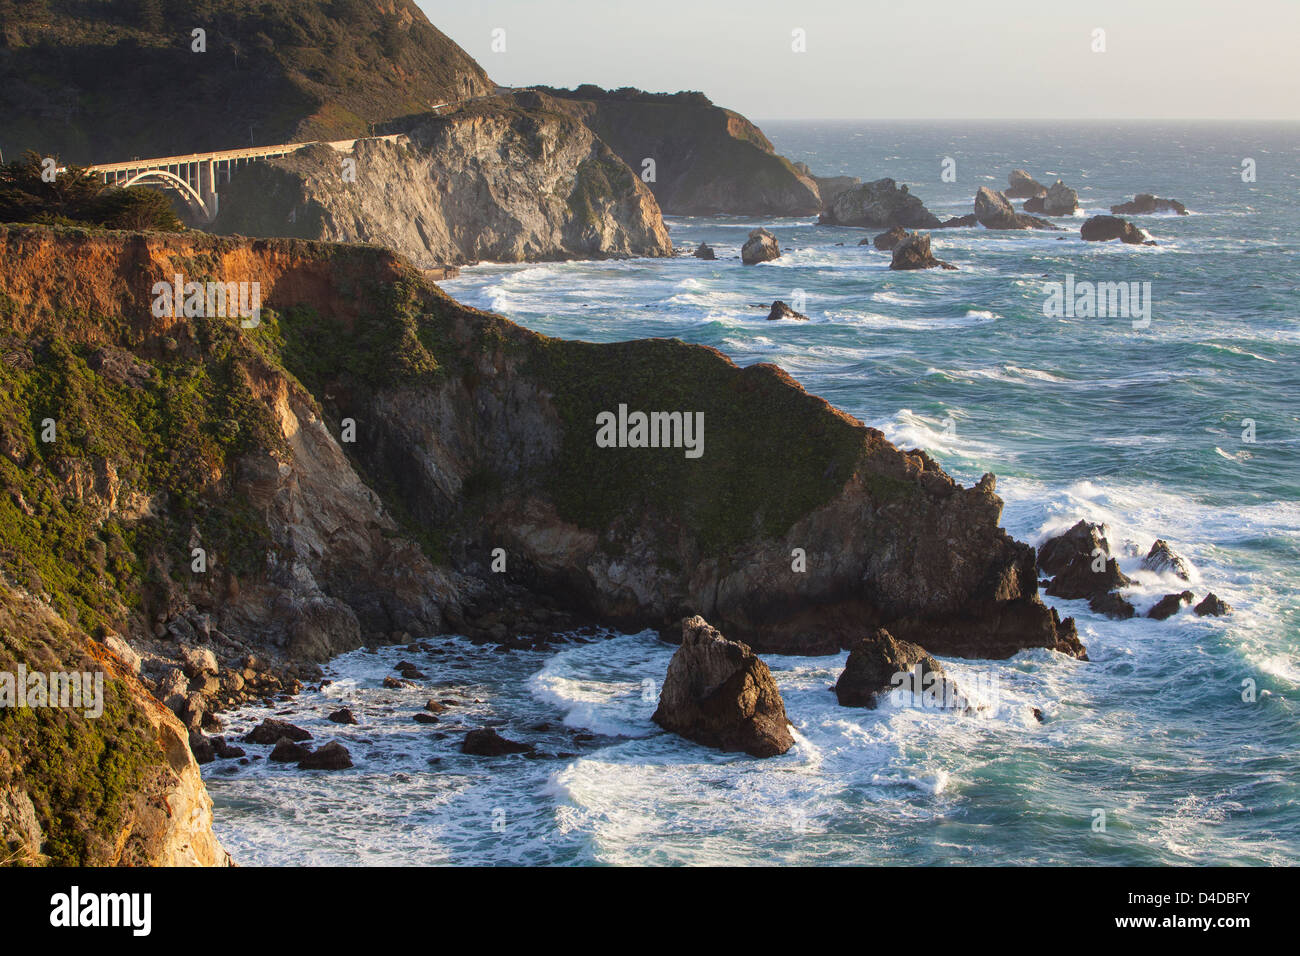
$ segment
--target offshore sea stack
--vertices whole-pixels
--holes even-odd
[[[794,743],[781,694],[768,668],[745,643],[727,639],[699,615],[681,621],[681,643],[670,662],[663,683],[659,704],[652,719],[665,729],[706,746],[726,751],[741,751],[756,757],[771,757],[785,753]]]
[[[911,194],[906,184],[898,186],[892,178],[884,178],[844,189],[819,216],[818,224],[877,228],[902,227],[910,229],[931,229],[940,227],[940,220],[926,209],[921,199]]]
[[[1159,198],[1151,194],[1137,194],[1133,201],[1111,206],[1110,212],[1117,215],[1128,215],[1151,214],[1171,212],[1181,216],[1189,215],[1187,208],[1178,200]]]
[[[1016,199],[1027,199],[1046,196],[1048,189],[1030,176],[1025,170],[1015,169],[1009,175],[1009,186],[1004,194],[1007,198]]]
[[[957,270],[956,266],[936,258],[931,251],[931,241],[928,233],[909,233],[895,244],[893,248],[890,270],[917,270],[933,268],[942,268],[946,270]]]
[[[1043,219],[1017,212],[1006,196],[983,185],[978,191],[974,201],[974,218],[986,228],[1003,230],[1020,229],[1037,229],[1058,230],[1057,226]]]

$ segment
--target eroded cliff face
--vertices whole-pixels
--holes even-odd
[[[414,122],[398,140],[365,139],[347,157],[324,145],[240,170],[221,197],[221,210],[213,232],[371,243],[393,249],[423,268],[485,260],[504,262],[672,254],[671,244],[654,197],[641,180],[582,123],[551,108],[548,98],[520,96],[528,105],[505,99],[480,100],[443,116],[429,114]]]
[[[291,240],[236,240],[200,234],[130,234],[0,226],[0,517],[5,608],[43,605],[67,629],[140,654],[139,687],[164,703],[180,724],[141,703],[139,766],[168,769],[177,798],[132,858],[209,860],[216,852],[205,836],[202,789],[186,782],[187,733],[208,728],[213,709],[287,690],[320,674],[314,663],[358,645],[402,641],[445,630],[505,641],[534,627],[497,614],[507,600],[545,608],[541,619],[666,628],[697,612],[761,652],[832,653],[878,625],[937,654],[1001,657],[1032,646],[1083,656],[1072,621],[1061,621],[1038,600],[1035,552],[1002,532],[994,479],[962,489],[921,451],[907,452],[804,390],[776,366],[737,367],[717,351],[665,339],[602,345],[550,339],[452,301],[406,262],[386,250]],[[238,317],[154,315],[154,285],[180,275],[185,281],[258,282],[262,307],[257,323],[245,328]],[[49,803],[21,799],[53,771],[30,768],[31,747],[0,748],[0,822],[27,848],[33,820],[50,829]],[[599,419],[639,412],[681,412],[704,431],[665,433],[662,447],[596,443]],[[110,846],[131,846],[121,813],[93,818]],[[5,628],[3,647],[24,649],[26,626]],[[157,793],[160,785],[129,777],[122,792]],[[65,851],[75,861],[102,853],[87,843]],[[504,549],[505,571],[492,570],[493,549]]]
[[[815,214],[823,207],[816,182],[776,151],[761,130],[742,115],[716,106],[701,93],[655,94],[632,90],[603,90],[594,86],[583,86],[571,91],[542,88],[560,99],[638,174],[643,173],[645,160],[653,160],[655,177],[649,184],[662,209],[668,214],[691,215],[717,214],[795,216]]]

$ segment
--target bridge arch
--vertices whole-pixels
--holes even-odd
[[[149,169],[141,172],[118,184],[122,188],[152,182],[156,182],[181,194],[182,198],[206,218],[211,218],[211,213],[201,195],[185,180],[167,170],[159,169]]]

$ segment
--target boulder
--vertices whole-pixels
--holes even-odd
[[[750,265],[773,260],[780,257],[781,253],[776,237],[766,229],[759,228],[750,232],[749,236],[742,248],[741,252],[742,264]]]
[[[496,756],[532,752],[533,746],[517,742],[501,737],[493,728],[470,730],[462,742],[461,753],[478,756]]]
[[[982,186],[978,190],[974,203],[974,216],[978,223],[990,229],[1036,229],[1058,230],[1057,226],[1036,217],[1016,213],[1011,203],[1003,194]]]
[[[276,744],[268,757],[269,761],[287,763],[300,761],[311,754],[311,748],[306,745],[292,741],[287,738],[281,738]]]
[[[917,644],[894,638],[887,630],[878,628],[852,646],[846,665],[834,688],[840,706],[876,708],[896,689],[911,692],[927,692],[937,694],[940,701],[965,709],[967,705],[947,678],[940,664]],[[919,677],[922,686],[915,686]]]
[[[1131,580],[1121,572],[1116,559],[1110,556],[1110,549],[1103,526],[1080,520],[1066,532],[1047,541],[1039,548],[1038,561],[1040,569],[1053,577],[1046,587],[1047,594],[1067,599],[1096,598],[1100,601],[1106,593],[1131,584]],[[1101,606],[1116,606],[1113,601],[1106,599]]]
[[[336,723],[354,725],[359,723],[357,718],[350,708],[344,707],[330,713],[326,719]]]
[[[218,670],[218,663],[214,652],[207,647],[190,647],[181,648],[181,665],[186,676],[192,679],[206,675],[215,675]]]
[[[914,270],[940,267],[949,270],[956,270],[957,267],[934,257],[931,252],[931,241],[928,233],[911,233],[893,248],[890,270]]]
[[[353,764],[351,760],[349,751],[340,742],[332,741],[313,752],[304,755],[298,762],[298,768],[305,770],[339,770],[351,768]]]
[[[447,704],[431,698],[425,705],[425,710],[434,714],[445,712],[448,708]]]
[[[952,217],[940,223],[936,228],[949,228],[972,227],[979,224],[977,217],[973,213],[958,217]]]
[[[1046,196],[1047,188],[1033,178],[1024,169],[1015,169],[1009,175],[1008,179],[1009,185],[1005,193],[1008,198],[1023,199]]]
[[[140,673],[142,660],[139,654],[120,636],[113,634],[109,634],[104,639],[103,643],[122,663],[130,671],[138,675]]]
[[[1190,570],[1183,558],[1174,551],[1164,539],[1157,539],[1141,563],[1142,569],[1161,573],[1171,573],[1185,581],[1190,581]]]
[[[1177,200],[1160,198],[1150,194],[1137,194],[1133,201],[1110,206],[1110,211],[1115,214],[1135,215],[1171,212],[1184,216],[1189,214],[1185,206]]]
[[[235,759],[245,757],[246,753],[244,749],[239,747],[228,744],[223,736],[217,736],[210,739],[212,744],[216,757],[223,759]]]
[[[907,230],[900,226],[895,226],[887,231],[876,236],[872,241],[876,249],[886,251],[893,250],[897,244],[905,238],[908,234]]]
[[[682,620],[682,642],[669,664],[653,720],[664,729],[706,746],[726,751],[741,751],[755,757],[770,757],[785,753],[793,744],[782,696],[767,666],[742,642],[728,640],[698,615]]]
[[[809,321],[807,316],[794,310],[781,300],[778,300],[773,302],[767,318],[770,321],[785,319],[805,321]]]
[[[1094,594],[1089,599],[1089,607],[1096,613],[1102,614],[1113,619],[1122,620],[1134,617],[1136,612],[1135,608],[1126,598],[1115,592],[1111,591],[1103,594]]]
[[[191,730],[188,735],[190,748],[196,762],[200,765],[210,763],[216,759],[216,752],[212,741],[200,732]]]
[[[433,714],[425,712],[419,712],[413,715],[414,722],[424,724],[431,724],[439,722],[439,718]]]
[[[694,252],[692,256],[705,260],[715,260],[716,256],[713,248],[708,245],[705,242],[701,242]]]
[[[1178,613],[1183,607],[1192,603],[1194,596],[1190,590],[1179,593],[1164,595],[1148,612],[1146,617],[1158,620],[1164,620]]]
[[[1221,599],[1211,591],[1199,604],[1194,607],[1194,612],[1199,616],[1224,616],[1230,613],[1232,609],[1231,605]]]
[[[1123,242],[1129,244],[1154,244],[1140,228],[1125,220],[1113,216],[1100,215],[1089,218],[1081,227],[1081,237],[1086,241],[1110,241],[1118,238]]]
[[[898,186],[892,178],[883,178],[873,182],[857,185],[840,192],[818,218],[818,224],[880,228],[899,226],[911,229],[929,229],[939,226],[939,220],[925,208],[921,200],[910,193],[907,185]]]
[[[1057,217],[1074,215],[1078,208],[1078,195],[1076,190],[1065,185],[1059,178],[1048,190],[1043,200],[1043,210],[1046,215]]]
[[[283,738],[292,741],[300,741],[310,739],[312,735],[307,731],[287,722],[271,718],[267,718],[242,738],[243,742],[262,744],[274,744]]]

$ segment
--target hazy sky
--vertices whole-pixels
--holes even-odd
[[[1300,0],[801,0],[417,0],[432,22],[474,56],[499,84],[634,86],[655,91],[702,90],[715,101],[758,119],[839,118],[1122,118],[1295,119],[1300,116]],[[792,52],[792,30],[806,31],[806,53]],[[504,29],[506,52],[492,52],[492,31]],[[1105,53],[1092,51],[1096,28],[1104,29]]]

